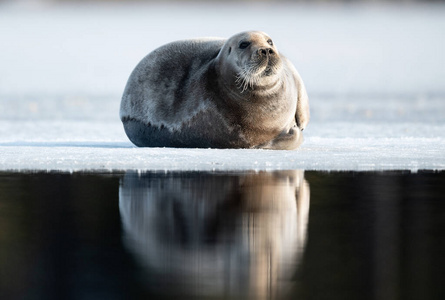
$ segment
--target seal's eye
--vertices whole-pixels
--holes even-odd
[[[272,40],[270,38],[267,42],[268,44],[272,46],[273,44]]]
[[[242,49],[243,49],[247,48],[250,44],[250,42],[249,42],[243,41],[245,42],[241,42],[239,45],[239,48]]]

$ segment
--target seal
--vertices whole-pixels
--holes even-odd
[[[307,92],[299,74],[290,61],[278,51],[272,40],[265,32],[249,31],[236,34],[229,39],[211,38],[183,40],[170,43],[160,47],[143,58],[130,75],[122,97],[120,115],[126,134],[135,145],[142,147],[229,148],[253,148],[293,150],[299,147],[303,140],[302,131],[309,121],[309,108]]]

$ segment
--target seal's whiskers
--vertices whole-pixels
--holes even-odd
[[[241,93],[245,92],[249,87],[253,89],[255,85],[259,83],[261,77],[258,71],[260,69],[258,65],[256,64],[251,64],[249,65],[248,65],[244,68],[236,75],[236,79],[235,82],[237,86],[241,91]]]

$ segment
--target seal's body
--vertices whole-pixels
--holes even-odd
[[[137,66],[128,80],[121,103],[120,116],[129,139],[137,146],[148,147],[262,148],[269,149],[295,149],[302,143],[302,131],[309,120],[308,98],[301,78],[291,63],[279,53],[268,36],[261,32],[244,32],[227,39],[199,39],[174,42],[158,48],[145,57]]]

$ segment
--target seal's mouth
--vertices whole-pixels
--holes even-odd
[[[240,89],[242,93],[249,88],[254,89],[254,86],[258,84],[263,77],[270,76],[277,74],[280,64],[279,58],[268,56],[264,56],[256,57],[252,58],[249,63],[241,67],[241,71],[236,75],[236,86]]]
[[[278,73],[279,65],[279,60],[275,57],[269,57],[265,59],[266,61],[266,63],[262,72],[262,75],[265,76],[270,76]]]
[[[274,66],[272,66],[268,65],[265,69],[263,73],[264,76],[270,76],[276,74],[276,68],[275,70]]]
[[[264,56],[256,59],[252,59],[251,64],[251,71],[257,75],[265,76],[269,76],[274,74],[278,71],[279,65],[279,60],[275,57]]]

